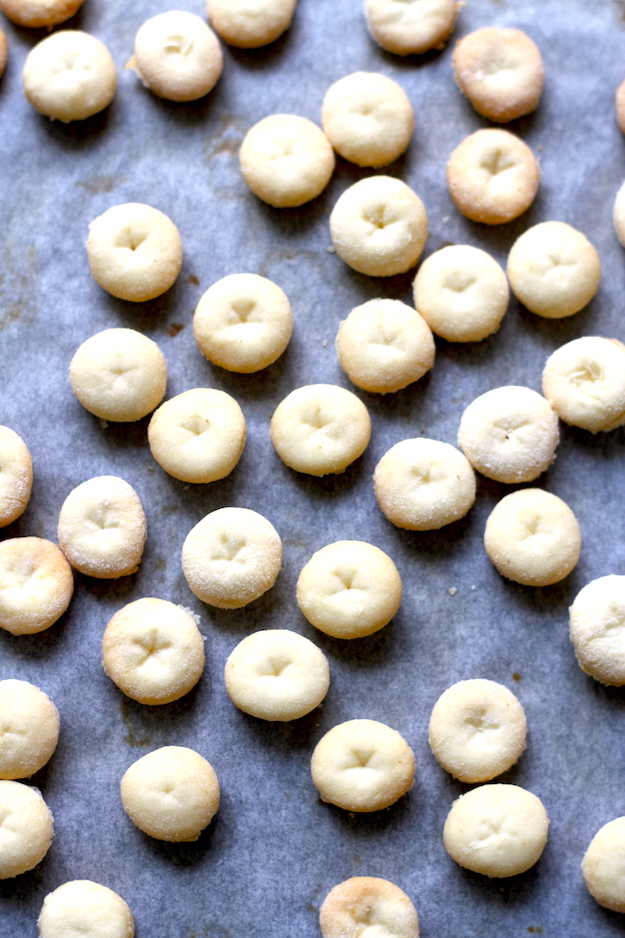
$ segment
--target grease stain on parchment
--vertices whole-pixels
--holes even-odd
[[[38,313],[34,298],[34,288],[39,276],[40,266],[37,250],[33,245],[29,246],[19,259],[15,259],[17,252],[11,240],[6,238],[3,245],[1,266],[4,272],[0,280],[0,332],[8,326],[21,320],[25,324],[30,323]]]
[[[145,731],[135,726],[133,720],[133,715],[129,700],[121,700],[121,717],[127,732],[123,739],[129,745],[135,747],[144,747],[152,745],[152,739]]]
[[[120,176],[100,175],[102,176],[94,176],[90,179],[78,181],[75,185],[83,188],[87,191],[93,194],[110,193],[119,185],[128,181],[128,177]]]

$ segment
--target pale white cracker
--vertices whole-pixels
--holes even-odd
[[[134,489],[121,478],[112,476],[101,476],[86,481],[75,488],[67,497],[61,509],[58,527],[59,546],[73,567],[84,574],[99,578],[115,578],[135,573],[140,564],[147,535],[147,524],[141,503]]]
[[[19,779],[31,776],[46,764],[54,752],[58,741],[60,726],[58,710],[53,702],[41,689],[23,680],[7,679],[0,681],[0,779]]]
[[[252,373],[268,367],[284,352],[290,339],[292,330],[292,311],[288,298],[279,286],[266,278],[253,274],[233,274],[223,278],[211,286],[202,296],[195,311],[193,325],[195,339],[200,349],[209,361],[228,370],[240,373]]]
[[[101,111],[111,103],[116,89],[116,74],[114,62],[106,46],[95,37],[79,30],[64,30],[50,35],[33,47],[27,56],[22,75],[24,94],[32,106],[43,115],[65,122],[85,119]]]
[[[450,342],[467,342],[480,341],[498,330],[508,305],[509,291],[506,275],[498,263],[483,250],[467,245],[450,245],[435,252],[422,263],[413,284],[414,301],[417,310],[435,334]]]
[[[387,880],[367,876],[363,877],[353,877],[335,886],[326,897],[320,909],[319,922],[323,938],[364,938],[368,933],[374,938],[419,938],[419,925],[417,912],[411,900],[399,887]]]
[[[296,592],[299,608],[310,623],[323,632],[336,638],[351,639],[370,635],[383,627],[393,618],[400,606],[402,595],[402,581],[396,566],[390,557],[376,546],[363,541],[343,540],[327,545],[316,552],[302,569],[297,582]]]
[[[68,607],[73,594],[74,582],[71,568],[60,549],[48,540],[34,537],[17,537],[0,542],[0,627],[16,635],[38,633],[48,628],[60,618]]]
[[[506,784],[491,784],[480,786],[459,797],[454,803],[448,815],[444,829],[444,844],[448,853],[460,866],[491,877],[500,878],[517,875],[526,871],[538,861],[546,845],[549,821],[545,808],[539,798],[532,793],[518,786]]]
[[[190,589],[202,601],[219,608],[234,609],[246,605],[261,596],[274,585],[282,564],[282,545],[280,537],[271,523],[261,515],[249,509],[231,507],[219,509],[208,514],[187,534],[182,551],[182,569]]]
[[[242,454],[246,437],[246,423],[239,404],[227,393],[216,389],[196,388],[180,394],[162,404],[154,413],[148,427],[148,440],[151,452],[157,463],[174,478],[190,483],[208,483],[224,478],[234,469]]]
[[[543,373],[542,385],[544,395],[563,422],[594,432],[609,431],[625,423],[625,346],[619,340],[593,336],[584,336],[567,343],[555,350],[547,360]]]
[[[364,4],[368,27],[374,39],[382,48],[397,55],[420,54],[432,49],[442,49],[454,26],[458,10],[461,5],[457,0],[365,0]]]
[[[298,0],[207,0],[207,12],[213,26],[222,39],[230,45],[241,48],[256,48],[269,44],[278,38],[290,27],[296,6]]]
[[[272,417],[270,430],[272,442],[279,456],[286,465],[296,471],[318,476],[341,472],[364,452],[370,440],[371,424],[367,408],[354,394],[338,386],[318,384],[299,388],[290,393],[277,407]]]
[[[383,513],[396,526],[410,530],[429,530],[438,529],[465,516],[475,501],[476,493],[476,483],[473,469],[464,455],[450,444],[424,438],[417,438],[402,441],[394,445],[382,458],[376,467],[373,479],[376,498]]]
[[[27,446],[20,436],[13,430],[5,426],[0,426],[0,527],[7,526],[17,519],[25,510],[31,495],[33,476],[32,459]]]
[[[582,861],[582,873],[587,889],[596,901],[604,907],[616,912],[625,912],[625,817],[619,817],[607,823],[596,833],[588,847]]]
[[[119,938],[134,938],[134,921],[128,905],[118,894],[103,885],[87,880],[75,880],[64,883],[45,897],[38,921],[39,933],[40,938]]]
[[[381,393],[395,392],[420,379],[434,364],[435,346],[431,330],[423,317],[415,310],[398,300],[386,299],[373,299],[351,310],[346,320],[341,322],[336,339],[336,350],[341,366],[354,384],[370,392]]]
[[[167,216],[151,206],[140,203],[125,203],[110,208],[90,223],[86,247],[91,274],[99,285],[117,298],[134,302],[143,302],[159,296],[172,286],[178,275],[182,262],[182,242],[177,228]]]
[[[168,746],[152,751],[132,764],[122,778],[120,787],[123,807],[131,820],[139,829],[155,839],[176,842],[195,841],[213,818],[219,808],[220,792],[218,778],[209,762],[192,749],[178,746]]]
[[[187,693],[196,685],[202,674],[205,662],[204,642],[195,621],[188,612],[168,601],[151,597],[137,600],[126,605],[113,616],[107,625],[102,640],[102,661],[105,672],[127,696],[143,704],[156,705],[166,704],[178,699]]]
[[[243,639],[229,655],[225,668],[225,684],[230,699],[242,711],[260,719],[283,722],[301,718],[310,712],[322,702],[329,688],[330,676],[328,661],[322,651],[305,637],[286,629],[272,629],[255,632]]]
[[[0,816],[2,820],[0,827],[0,880],[12,878],[32,869],[43,859],[50,847],[53,835],[53,820],[52,815],[39,791],[22,783],[10,780],[0,780]]]
[[[517,762],[526,745],[526,720],[523,708],[514,694],[502,684],[486,679],[472,679],[458,682],[446,690],[438,699],[432,711],[429,724],[429,743],[434,755],[443,768],[456,778],[465,783],[485,782],[501,774]]]
[[[322,108],[322,125],[325,133],[336,152],[346,160],[364,167],[381,167],[394,161],[407,149],[414,129],[414,113],[409,99],[402,87],[396,82],[380,73],[370,72],[356,72],[342,78],[331,85],[325,95]]]
[[[417,263],[427,239],[428,223],[426,210],[419,196],[401,180],[387,176],[371,176],[354,183],[342,194],[334,206],[330,218],[330,235],[338,256],[355,271],[372,276],[391,276],[405,272]]]
[[[397,731],[382,723],[368,719],[356,719],[334,726],[316,745],[311,762],[312,779],[323,800],[349,811],[360,812],[373,812],[392,805],[411,788],[415,769],[414,755],[410,747]]]
[[[583,671],[602,683],[615,686],[625,686],[625,576],[613,574],[597,578],[586,585],[576,596],[569,610],[569,632],[578,662]]]
[[[541,489],[527,488],[510,493],[497,503],[487,521],[484,538],[487,555],[500,574],[516,582],[531,586],[548,586],[565,578],[574,568],[579,558],[581,547],[581,534],[577,520],[568,505],[558,497]]]

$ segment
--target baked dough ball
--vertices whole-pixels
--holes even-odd
[[[222,72],[223,60],[220,44],[215,35],[199,17],[191,13],[178,10],[172,10],[154,16],[142,24],[135,38],[135,53],[128,66],[134,69],[144,85],[161,98],[178,102],[194,101],[206,95],[214,87]]]
[[[403,181],[387,176],[374,176],[363,179],[349,187],[339,198],[330,216],[330,235],[338,256],[355,271],[372,276],[392,276],[406,271],[416,264],[422,252],[428,234],[428,224],[426,210],[419,197]]]
[[[290,27],[295,9],[297,0],[207,0],[207,12],[213,26],[222,39],[230,45],[240,48],[257,48],[273,42]]]
[[[420,54],[433,48],[438,49],[442,48],[454,25],[459,5],[455,0],[365,0],[365,12],[370,33],[377,43],[386,50],[397,55]]]
[[[0,426],[0,527],[7,526],[17,519],[26,509],[31,494],[33,478],[32,461],[28,448],[20,436],[13,430],[5,426]]]
[[[0,816],[2,820],[0,827],[0,880],[11,878],[33,869],[45,856],[51,844],[53,833],[53,818],[39,791],[19,782],[8,780],[0,780]]]
[[[595,900],[604,907],[616,912],[625,912],[625,817],[619,817],[607,823],[595,834],[584,856],[581,868],[586,887]]]
[[[479,396],[463,412],[458,433],[458,442],[472,466],[488,478],[505,483],[516,483],[534,480],[549,467],[554,458],[559,439],[558,417],[544,397],[529,388],[518,386],[508,386],[491,390]]]
[[[488,518],[485,531],[485,548],[489,558],[500,574],[516,582],[531,586],[546,586],[560,581],[570,573],[578,561],[581,547],[581,535],[578,523],[571,509],[558,497],[541,489],[529,488],[510,493],[497,504]]]
[[[93,36],[78,30],[65,30],[52,34],[35,45],[28,55],[23,70],[23,91],[30,103],[39,113],[65,123],[85,119],[101,111],[111,103],[116,89],[116,74],[114,62],[106,46]]]
[[[421,264],[413,285],[414,300],[416,308],[434,333],[451,342],[467,342],[480,341],[498,330],[508,305],[509,290],[506,276],[499,264],[485,251],[466,245],[451,245],[436,251]]]
[[[240,166],[243,177],[252,192],[263,201],[277,208],[297,207],[317,197],[327,185],[334,169],[335,161],[332,147],[319,127],[305,118],[293,115],[278,114],[266,117],[251,128],[246,135],[240,150]]]
[[[2,75],[6,67],[8,56],[8,45],[5,33],[0,29],[0,78]],[[0,4],[0,10],[2,7]]]
[[[140,564],[147,535],[147,524],[141,503],[134,489],[121,478],[112,476],[101,476],[89,480],[76,487],[67,497],[61,509],[58,527],[59,546],[73,567],[84,574],[98,578],[115,578],[135,573]]]
[[[461,213],[471,220],[491,225],[501,224],[515,219],[529,208],[537,193],[540,177],[538,164],[531,150],[521,139],[506,131],[498,129],[482,129],[470,135],[451,154],[447,166],[447,183],[452,200]]]
[[[139,203],[126,203],[112,207],[91,222],[86,247],[91,274],[99,285],[117,298],[134,302],[143,302],[159,296],[168,290],[177,278],[182,262],[182,245],[180,235],[176,227],[166,215],[151,206]]]
[[[601,274],[601,264],[595,249],[581,232],[562,222],[550,221],[533,226],[523,233],[512,246],[508,258],[507,273],[511,288],[517,299],[532,312],[545,318],[560,319],[578,312],[592,299],[598,290]]]
[[[285,629],[273,629],[255,632],[243,639],[230,654],[225,667],[225,684],[230,699],[242,711],[260,719],[283,722],[300,718],[309,713],[322,702],[329,688],[330,675],[327,659],[319,648],[303,636]]]
[[[346,76],[330,86],[324,98],[322,110],[322,124],[324,132],[334,148],[343,158],[362,167],[381,167],[394,161],[407,149],[414,129],[414,116],[412,107],[407,95],[398,83],[379,73],[357,72]]]
[[[625,347],[620,341],[601,337],[584,336],[563,345],[548,358],[543,374],[543,393],[560,418],[567,423],[594,432],[611,430],[625,423]]]
[[[570,620],[570,635],[578,662],[583,671],[604,684],[615,686],[625,686],[625,575],[609,575],[591,581],[577,595],[569,610]]]
[[[182,569],[190,589],[202,601],[219,608],[234,609],[244,606],[261,596],[274,585],[282,564],[282,543],[277,531],[265,517],[249,509],[230,507],[211,512],[196,525],[186,537],[182,551]]]
[[[268,367],[284,352],[290,339],[292,330],[292,313],[289,301],[284,292],[272,281],[254,274],[233,274],[222,279],[209,288],[201,298],[195,311],[193,323],[195,340],[205,357],[214,364],[237,373],[252,373]]]
[[[240,459],[246,439],[246,424],[240,405],[228,394],[217,389],[197,388],[180,394],[161,405],[151,418],[148,428],[148,439],[151,452],[157,463],[174,478],[190,483],[208,483],[224,478],[232,471]]]
[[[167,746],[151,752],[132,764],[122,778],[120,787],[123,807],[131,820],[140,830],[156,839],[172,842],[195,842],[219,809],[220,791],[217,776],[209,762],[192,749],[176,746]]]
[[[336,350],[341,366],[353,383],[364,390],[379,393],[395,392],[418,380],[434,365],[435,347],[430,328],[418,312],[398,300],[386,299],[374,299],[352,309],[346,320],[342,321],[336,339]]]
[[[323,938],[361,938],[368,932],[381,938],[419,938],[419,926],[417,912],[409,897],[397,886],[386,880],[373,877],[353,877],[335,886],[326,897],[320,909],[319,921]]]
[[[49,761],[57,745],[60,726],[58,710],[48,696],[34,685],[22,680],[8,679],[0,682],[0,779],[19,779],[31,776]]]
[[[327,545],[315,553],[301,571],[297,584],[297,601],[300,609],[308,621],[323,632],[337,638],[351,639],[370,635],[385,626],[393,617],[399,608],[402,596],[402,581],[396,566],[388,555],[373,545],[366,542],[345,540]]]
[[[617,194],[614,205],[613,214],[613,221],[616,233],[621,245],[625,246],[625,184],[624,182]]]
[[[415,769],[414,754],[399,732],[382,723],[367,719],[356,719],[337,725],[325,734],[315,747],[311,763],[312,779],[323,800],[349,811],[360,812],[373,812],[392,805],[411,788]]]
[[[126,605],[111,618],[104,632],[102,644],[102,659],[105,672],[126,695],[141,703],[151,705],[167,704],[182,697],[194,687],[202,675],[205,663],[204,642],[194,619],[182,608],[162,599],[144,598]]]
[[[31,28],[51,27],[65,21],[73,16],[82,5],[83,0],[0,0],[0,10],[13,22],[20,26]]]
[[[36,633],[45,630],[60,618],[66,610],[72,597],[74,585],[71,567],[57,546],[47,540],[35,537],[20,537],[0,542],[0,627],[15,635]]]
[[[365,405],[353,393],[334,385],[316,384],[295,389],[279,404],[272,417],[270,431],[273,444],[280,458],[291,469],[315,476],[321,476],[341,472],[364,452],[370,440],[371,426],[369,415]]]
[[[155,342],[135,330],[124,328],[112,328],[99,333],[86,340],[78,349],[71,361],[69,373],[73,390],[81,404],[90,412],[106,420],[124,422],[139,420],[155,409],[165,394],[167,378],[167,366],[163,354]]]
[[[508,688],[491,680],[474,679],[457,682],[444,692],[434,706],[429,723],[429,741],[433,754],[444,769],[462,782],[473,783],[488,781],[505,771],[517,762],[526,745],[526,719],[522,705]]]
[[[507,122],[534,111],[539,103],[544,81],[544,66],[538,47],[524,32],[514,29],[487,27],[471,33],[457,43],[452,60],[456,82],[462,92],[480,114],[495,122]]]
[[[493,784],[478,787],[461,796],[454,802],[444,826],[444,844],[448,853],[460,866],[491,877],[500,878],[517,875],[526,871],[539,860],[547,840],[549,820],[542,802],[532,793],[515,785]]]
[[[615,98],[617,122],[620,129],[625,134],[625,79],[619,86],[616,92]]]
[[[458,450],[449,444],[430,439],[418,438],[401,441],[390,448],[378,463],[373,476],[375,495],[380,508],[389,521],[401,528],[424,531],[438,529],[465,516],[474,503],[476,495],[476,484],[474,472],[466,457]]]
[[[132,915],[127,904],[117,893],[102,885],[86,880],[77,880],[64,883],[45,897],[38,923],[40,938],[73,938],[81,935],[87,938],[134,938],[134,924]]]

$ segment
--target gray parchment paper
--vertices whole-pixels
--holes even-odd
[[[444,51],[401,60],[380,50],[366,33],[360,0],[300,0],[292,29],[273,46],[250,53],[224,47],[224,75],[208,98],[186,106],[158,100],[126,70],[136,30],[147,17],[168,8],[164,0],[90,0],[70,25],[94,33],[109,46],[119,70],[118,94],[106,113],[65,127],[35,113],[20,93],[21,68],[29,50],[42,35],[2,23],[10,42],[10,62],[0,87],[0,421],[23,435],[34,457],[35,483],[27,513],[0,536],[37,535],[55,540],[60,504],[74,486],[95,475],[118,474],[135,486],[147,513],[150,534],[139,573],[112,583],[79,576],[68,613],[49,631],[27,638],[0,633],[0,678],[25,678],[46,690],[59,706],[63,734],[52,762],[33,779],[55,815],[56,836],[47,858],[31,873],[0,883],[0,937],[33,937],[43,896],[68,879],[91,878],[120,892],[136,916],[137,938],[316,938],[318,907],[331,887],[352,875],[381,875],[402,887],[418,906],[423,938],[518,938],[534,933],[570,938],[623,935],[623,917],[601,909],[585,891],[579,868],[585,848],[600,825],[625,813],[624,692],[602,687],[580,671],[569,643],[567,608],[582,585],[607,573],[625,573],[624,430],[593,436],[563,426],[558,458],[538,483],[565,499],[579,518],[584,541],[580,564],[564,582],[547,589],[524,588],[501,579],[483,553],[485,518],[507,487],[480,479],[477,503],[466,519],[439,532],[416,534],[393,528],[377,509],[370,480],[376,463],[392,443],[421,434],[454,443],[462,410],[478,393],[508,383],[538,388],[546,356],[565,341],[591,333],[624,339],[625,256],[611,228],[612,201],[625,175],[625,146],[614,119],[613,94],[625,74],[623,5],[609,0],[470,0],[460,13],[455,38],[485,25],[518,26],[538,41],[546,64],[546,89],[537,114],[511,124],[540,158],[543,178],[535,205],[515,223],[491,229],[464,220],[448,198],[443,170],[451,150],[469,133],[486,125],[455,87],[451,67],[452,42]],[[385,171],[403,179],[421,195],[431,220],[426,256],[448,241],[484,247],[503,263],[516,236],[539,220],[560,219],[582,229],[599,250],[604,274],[598,295],[584,311],[560,322],[541,320],[512,303],[499,333],[478,345],[437,344],[437,362],[428,377],[394,396],[358,393],[370,410],[374,434],[365,455],[339,477],[314,480],[284,468],[269,442],[269,419],[278,402],[296,386],[319,381],[350,387],[332,348],[339,323],[354,305],[379,295],[411,301],[412,273],[382,281],[355,274],[329,251],[328,214],[343,189],[369,173],[341,161],[325,194],[297,211],[276,211],[251,196],[239,175],[237,150],[248,127],[271,112],[296,113],[319,122],[323,95],[332,81],[359,69],[379,71],[400,81],[414,105],[417,126],[409,152]],[[434,701],[452,682],[480,675],[511,686],[527,711],[530,743],[518,766],[503,777],[540,795],[552,820],[548,846],[535,869],[507,881],[491,881],[458,868],[442,848],[442,826],[453,799],[466,789],[441,770],[428,749],[427,724]],[[114,326],[135,327],[159,342],[169,366],[168,397],[198,385],[222,388],[240,401],[248,423],[248,441],[240,464],[228,479],[205,487],[181,484],[155,466],[146,441],[146,423],[104,426],[76,402],[66,374],[75,348],[93,333]],[[102,672],[99,642],[108,619],[122,604],[144,596],[164,597],[199,613],[207,651],[207,670],[196,690],[177,703],[154,709],[128,701]],[[317,633],[302,617],[294,600],[297,575],[314,550],[341,538],[367,539],[394,557],[404,581],[404,601],[392,624],[370,638],[344,643]],[[284,541],[284,566],[274,589],[244,610],[226,613],[205,606],[191,594],[181,574],[180,549],[189,529],[209,511],[228,505],[251,507],[271,519]],[[291,346],[277,364],[255,376],[234,375],[208,365],[195,345],[190,321],[199,296],[218,278],[242,270],[275,279],[292,301],[296,326]],[[333,683],[321,708],[294,724],[274,725],[245,716],[232,706],[223,687],[223,664],[235,644],[254,628],[289,627],[318,642],[329,658]],[[359,716],[380,720],[399,730],[416,752],[415,788],[391,810],[356,817],[319,802],[308,771],[312,747],[330,726]],[[129,201],[148,202],[171,216],[181,231],[186,256],[178,283],[161,299],[140,306],[114,300],[90,279],[84,246],[89,222],[111,205]],[[218,772],[223,794],[220,813],[195,845],[172,845],[146,838],[126,819],[118,795],[119,778],[136,758],[166,743],[194,747]],[[186,8],[203,16],[200,0]]]

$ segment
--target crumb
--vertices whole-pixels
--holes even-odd
[[[326,247],[327,252],[331,254],[335,254],[336,253],[336,249],[333,245]]]
[[[327,340],[324,339],[322,342],[322,345],[324,348],[327,347],[328,343]]]
[[[100,425],[103,429],[107,429],[109,425],[108,421],[102,418],[100,418]]]
[[[188,282],[193,285],[198,286],[200,285],[200,282],[196,275],[190,275],[188,278]]]
[[[472,591],[475,591],[476,589],[476,585],[472,585],[471,588]]]
[[[167,330],[170,337],[174,337],[178,334],[185,328],[184,324],[178,323],[172,323],[168,330]]]
[[[452,596],[456,595],[457,591],[457,588],[453,587],[448,590],[450,596]]]

